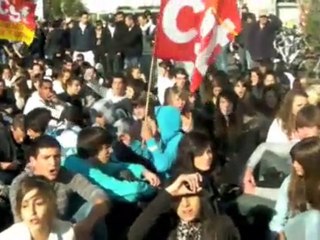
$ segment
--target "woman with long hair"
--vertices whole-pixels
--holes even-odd
[[[203,188],[208,192],[209,200],[215,212],[219,212],[217,202],[218,192],[217,188],[215,184],[215,174],[214,170],[216,157],[216,151],[212,145],[212,141],[209,136],[204,133],[200,132],[192,131],[192,132],[185,134],[181,141],[179,145],[177,158],[172,170],[171,177],[172,175],[173,180],[181,174],[187,174],[196,172],[202,175],[203,183]]]
[[[219,153],[223,153],[223,155],[227,158],[231,157],[232,154],[236,152],[237,147],[238,143],[237,139],[240,133],[242,124],[242,118],[237,108],[238,104],[238,99],[235,93],[231,91],[224,91],[218,96],[216,106],[216,110],[214,114],[214,136],[216,145]]]
[[[14,95],[16,102],[16,106],[19,111],[22,111],[25,105],[28,98],[30,97],[31,93],[31,92],[27,84],[27,78],[23,76],[21,76],[16,78],[12,85],[13,85],[13,89]]]
[[[21,222],[15,224],[0,234],[0,239],[5,240],[13,240],[17,239],[30,240],[53,240],[57,239],[64,240],[74,240],[75,238],[74,231],[71,223],[61,221],[56,218],[57,206],[56,199],[56,195],[52,185],[44,179],[40,177],[28,177],[21,182],[16,197],[17,204],[16,205],[16,211],[18,214]]]
[[[256,115],[256,113],[255,107],[258,103],[254,101],[257,100],[253,97],[252,97],[250,84],[245,78],[241,77],[233,81],[233,89],[236,94],[238,97],[238,103],[240,110],[244,113],[242,114],[252,117]]]
[[[261,94],[263,82],[262,81],[263,77],[259,69],[260,68],[255,68],[251,69],[248,77],[249,79],[252,91],[252,95],[254,96],[256,100],[260,100],[261,98]]]
[[[204,173],[209,172],[213,167],[213,159],[214,159],[211,139],[205,134],[200,132],[192,131],[191,133],[185,134],[181,141],[179,145],[177,159],[172,171],[173,172],[172,176],[176,176],[182,173],[191,173],[195,172]]]
[[[238,231],[228,217],[216,215],[213,213],[208,201],[206,193],[201,187],[202,178],[200,174],[179,175],[172,183],[157,195],[157,196],[148,206],[136,220],[129,230],[128,237],[129,240],[140,240],[144,239],[163,240],[235,240],[240,239]]]
[[[271,86],[264,87],[262,91],[262,97],[261,101],[258,105],[257,108],[259,116],[260,124],[260,138],[263,142],[266,140],[269,129],[276,115],[279,110],[279,107],[281,103],[281,97],[280,88],[276,85],[269,85]]]
[[[310,204],[312,203],[312,199],[308,198],[309,190],[315,183],[320,181],[319,173],[320,169],[320,141],[319,137],[311,137],[302,140],[291,149],[290,153],[292,161],[292,168],[291,175],[286,178],[282,184],[275,208],[276,213],[270,223],[270,230],[275,233],[281,235],[285,228],[290,223],[293,218],[310,209]]]
[[[267,136],[266,142],[282,143],[286,143],[291,141],[295,139],[295,118],[299,110],[308,104],[308,97],[306,93],[302,90],[292,90],[288,92],[284,99],[276,117],[273,121],[269,129]]]

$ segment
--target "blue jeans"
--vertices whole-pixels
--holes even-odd
[[[7,64],[8,60],[6,54],[5,55],[5,50],[4,49],[0,49],[0,64],[4,64],[3,65]]]
[[[105,219],[103,218],[96,223],[92,232],[92,236],[94,240],[105,240],[108,238],[107,229],[105,222]],[[86,202],[80,207],[72,217],[72,220],[75,222],[79,222],[86,218],[88,216],[92,209],[92,205],[90,203]]]
[[[142,55],[142,56],[140,60],[141,69],[146,78],[149,79],[150,70],[151,66],[152,59],[152,55],[151,54],[149,55]]]
[[[246,49],[245,56],[247,63],[248,68],[250,71],[253,67],[254,69],[254,65],[250,52],[247,50]]]
[[[140,64],[140,58],[138,57],[126,57],[124,62],[125,64],[125,68],[128,69],[134,67],[138,67]]]

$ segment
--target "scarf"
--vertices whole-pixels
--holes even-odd
[[[180,222],[177,229],[177,240],[201,240],[201,227],[200,223],[188,223],[180,221]]]

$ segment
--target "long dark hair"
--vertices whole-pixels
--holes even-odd
[[[175,164],[172,169],[172,176],[176,177],[180,174],[192,173],[196,171],[197,171],[194,164],[194,158],[198,156],[200,156],[205,152],[208,147],[212,147],[212,143],[210,139],[206,134],[199,132],[194,131],[189,133],[185,134],[179,145],[177,158]]]
[[[227,138],[228,133],[234,132],[232,133],[236,134],[239,132],[241,123],[241,119],[242,119],[240,114],[238,111],[238,98],[236,94],[232,91],[223,91],[218,97],[216,106],[216,110],[214,116],[214,136],[219,139],[223,138]],[[228,116],[228,122],[226,118],[222,113],[220,109],[220,102],[222,98],[232,103],[233,107],[232,111]]]
[[[263,87],[262,94],[262,99],[260,105],[258,105],[260,112],[265,115],[265,116],[274,118],[279,108],[281,101],[281,95],[280,88],[277,86],[279,85],[269,85],[271,86]],[[278,102],[277,104],[274,108],[270,108],[267,103],[266,96],[267,98],[267,93],[270,93],[268,92],[273,92]]]
[[[304,176],[298,176],[293,168],[288,194],[289,200],[289,208],[292,214],[295,215],[299,213],[307,210],[307,202],[308,204],[307,195],[311,196],[310,190],[313,189],[313,185],[320,180],[319,174],[320,170],[320,141],[319,137],[311,137],[303,140],[298,143],[291,149],[290,154],[293,161],[297,161],[302,167],[304,172]]]
[[[201,235],[202,239],[211,240],[215,240],[230,239],[231,235],[233,239],[240,239],[239,234],[237,230],[233,225],[232,221],[226,216],[216,215],[210,205],[209,199],[206,192],[202,190],[202,192],[198,194],[200,201],[201,206],[200,210],[200,214],[197,220],[201,223]],[[168,240],[173,240],[177,239],[177,227],[169,234]],[[173,210],[175,210],[174,216],[177,216],[176,209],[179,203],[179,199],[177,199],[176,203],[173,203]],[[174,225],[177,226],[179,220],[178,216],[174,221]],[[224,231],[228,228],[228,232]]]

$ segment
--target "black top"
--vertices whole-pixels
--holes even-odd
[[[124,42],[124,55],[127,57],[140,57],[142,54],[142,47],[143,39],[142,32],[139,26],[136,25],[130,29],[128,29],[125,35]]]
[[[1,141],[0,148],[0,162],[9,162],[18,161],[22,164],[20,165],[25,165],[25,163],[24,146],[16,143],[14,139],[10,130],[3,126],[1,126],[0,129],[0,137]]]
[[[58,53],[62,54],[64,49],[65,42],[64,35],[65,33],[63,29],[55,29],[48,33],[46,41],[46,53],[49,55],[54,55]]]
[[[13,111],[16,110],[15,100],[13,91],[11,90],[13,89],[5,89],[2,95],[0,95],[0,111],[5,111],[7,109],[12,109]]]
[[[136,220],[129,230],[128,237],[129,240],[140,240],[144,239],[163,240],[171,239],[175,234],[178,220],[175,212],[170,211],[172,204],[172,198],[170,194],[165,191],[161,191],[157,196],[148,206]],[[202,237],[203,240],[209,240],[213,239],[218,240],[233,240],[240,239],[238,231],[235,227],[232,222],[228,217],[224,216],[216,215],[214,219],[210,219],[206,225],[207,226],[203,226]],[[208,238],[208,236],[212,236],[212,238]]]
[[[57,95],[58,99],[66,103],[72,104],[70,105],[80,108],[84,107],[83,106],[81,96],[71,96],[69,95],[65,92],[62,93]]]
[[[108,53],[110,55],[114,55],[118,53],[119,53],[123,54],[124,46],[124,40],[126,33],[127,29],[125,24],[122,22],[118,22],[120,23],[116,23],[114,31],[112,34],[108,27],[106,28],[105,29],[105,33],[106,35],[104,43],[105,43],[105,47],[106,53]]]
[[[83,32],[79,25],[76,25],[71,31],[70,38],[71,48],[73,51],[84,52],[91,51],[95,49],[96,41],[96,36],[95,29],[92,25],[88,24],[85,28]]]

